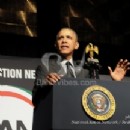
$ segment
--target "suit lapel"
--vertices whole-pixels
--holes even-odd
[[[87,69],[84,69],[82,64],[79,63],[81,62],[78,61],[74,62],[76,76],[78,78],[88,78],[89,77],[89,73]]]
[[[74,63],[75,71],[76,77],[80,77],[82,69],[82,65],[81,67],[76,61],[72,62]]]
[[[60,74],[60,75],[64,75],[65,73],[64,69],[62,68],[61,63],[58,63],[56,59],[52,59],[54,60],[50,60],[50,65],[49,69],[50,67],[50,72],[54,72]]]

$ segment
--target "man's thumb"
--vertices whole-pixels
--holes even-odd
[[[111,74],[112,72],[112,70],[110,66],[108,66],[108,69]]]

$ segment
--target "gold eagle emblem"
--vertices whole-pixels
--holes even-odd
[[[86,46],[85,51],[86,53],[90,53],[89,57],[90,55],[90,58],[92,58],[94,57],[94,52],[97,54],[99,54],[99,48],[91,43],[90,43]]]

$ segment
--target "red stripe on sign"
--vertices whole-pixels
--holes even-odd
[[[0,96],[7,96],[14,97],[20,99],[24,101],[30,105],[33,106],[32,101],[26,97],[20,94],[8,91],[0,91]]]

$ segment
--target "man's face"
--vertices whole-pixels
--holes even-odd
[[[73,54],[73,52],[76,48],[77,50],[79,46],[76,36],[76,35],[72,30],[68,29],[63,29],[58,33],[56,46],[60,54],[64,56],[70,56],[70,58]]]

